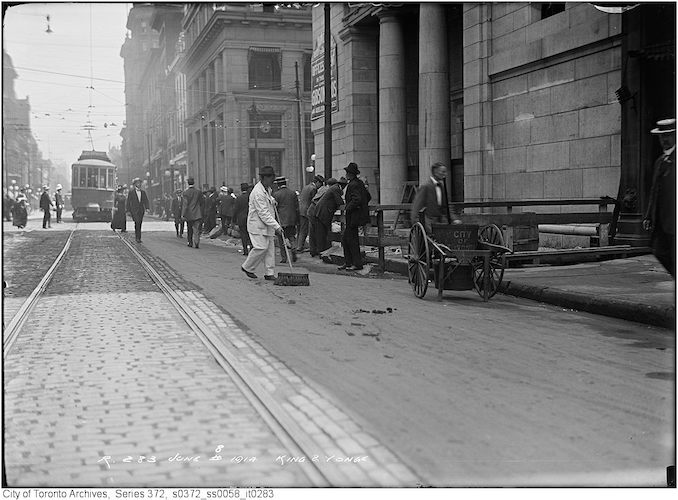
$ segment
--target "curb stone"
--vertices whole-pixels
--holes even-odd
[[[665,328],[673,328],[675,324],[675,309],[671,307],[664,307],[641,304],[630,301],[611,298],[603,298],[591,294],[571,292],[549,287],[528,285],[513,281],[505,281],[499,286],[499,291],[504,294],[538,301],[558,306],[596,314],[608,316]]]

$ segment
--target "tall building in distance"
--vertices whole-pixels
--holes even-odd
[[[150,112],[150,103],[146,101],[148,89],[143,87],[143,80],[146,75],[146,69],[150,63],[152,50],[157,49],[159,35],[151,26],[151,20],[155,9],[152,4],[134,4],[128,15],[127,26],[128,34],[119,54],[124,60],[126,121],[121,133],[122,139],[122,163],[119,167],[118,174],[119,182],[129,184],[133,178],[138,177],[148,182],[147,177],[150,178],[149,129],[148,117]]]
[[[185,51],[180,64],[181,71],[186,75],[188,172],[195,177],[198,185],[220,186],[224,182],[231,186],[256,180],[258,168],[264,165],[271,165],[278,175],[286,176],[291,186],[301,186],[307,152],[302,151],[306,142],[304,122],[310,111],[310,56],[312,47],[310,6],[274,4],[196,4],[187,4],[183,24]],[[297,100],[296,83],[299,82],[300,104]]]

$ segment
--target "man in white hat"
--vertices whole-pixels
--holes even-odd
[[[56,223],[62,223],[62,211],[64,207],[63,196],[61,192],[62,188],[62,184],[57,184],[54,199],[56,210]]]
[[[676,119],[665,119],[657,122],[657,127],[649,131],[657,136],[663,151],[654,164],[652,185],[647,209],[643,222],[643,227],[650,232],[651,244],[655,256],[671,275],[675,278],[676,238],[675,240],[676,210],[675,134]]]

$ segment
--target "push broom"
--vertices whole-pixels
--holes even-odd
[[[290,268],[290,273],[285,273],[279,272],[274,282],[274,285],[287,286],[310,286],[309,278],[308,274],[300,273],[293,273],[292,261],[288,247],[290,244],[289,240],[283,236],[283,244],[285,251],[288,264]],[[278,222],[280,219],[277,209],[274,204],[274,208]]]

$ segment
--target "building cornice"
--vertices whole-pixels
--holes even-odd
[[[234,26],[241,26],[262,27],[273,26],[279,29],[296,30],[305,29],[312,30],[312,22],[310,13],[305,12],[301,14],[289,13],[275,14],[267,13],[249,13],[222,11],[215,11],[205,26],[190,46],[186,47],[182,64],[187,65],[192,64],[193,60],[203,54],[205,49],[227,29]]]

